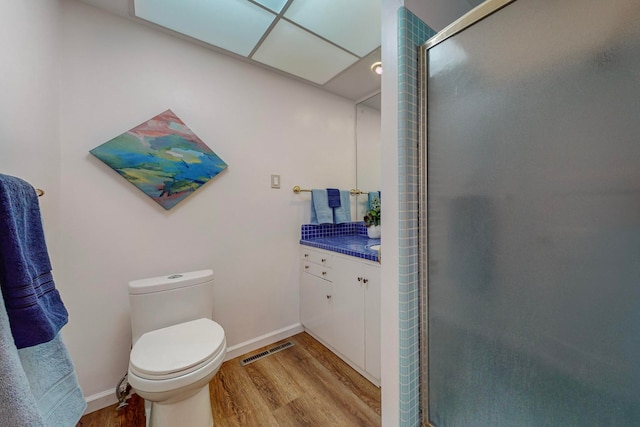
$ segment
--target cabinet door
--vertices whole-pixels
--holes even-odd
[[[336,349],[359,367],[365,367],[365,353],[364,348],[365,340],[364,286],[361,271],[362,263],[348,260],[341,257],[335,257],[333,261],[334,299],[333,303],[334,337],[333,344]]]
[[[300,314],[301,322],[305,328],[326,342],[330,342],[332,335],[332,283],[307,273],[301,273],[300,307]]]
[[[380,380],[381,376],[381,318],[380,297],[381,287],[380,267],[371,265],[363,265],[363,275],[367,280],[365,287],[365,370],[376,379]]]

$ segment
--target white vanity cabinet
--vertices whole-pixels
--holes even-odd
[[[331,278],[331,265],[332,255],[326,254],[311,250],[302,250],[302,263],[303,261],[300,288],[300,311],[301,323],[310,330],[312,330],[317,337],[325,341],[331,340],[333,336],[332,313],[332,298],[333,294]]]
[[[362,275],[367,281],[364,286],[365,326],[365,370],[373,376],[379,383],[381,376],[381,297],[381,276],[379,264],[364,264],[362,267]]]
[[[313,248],[302,245],[301,250],[303,261],[301,284],[301,322],[307,331],[320,340],[343,359],[373,382],[380,385],[380,271],[379,264],[367,260]]]

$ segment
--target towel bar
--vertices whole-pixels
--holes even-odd
[[[302,192],[310,192],[313,190],[309,189],[302,189],[299,185],[298,187],[297,185],[293,187],[293,191],[296,195]],[[364,192],[358,189],[350,189],[350,193],[352,196],[364,194],[368,194],[368,192]]]

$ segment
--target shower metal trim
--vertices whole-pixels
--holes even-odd
[[[427,128],[427,103],[428,57],[428,49],[424,44],[418,51],[418,160],[418,225],[419,233],[418,244],[419,304],[419,311],[420,315],[419,330],[420,361],[419,365],[420,377],[420,415],[423,426],[431,426],[429,421],[428,342],[428,224],[427,195],[428,164],[427,159],[428,151]]]
[[[438,44],[472,25],[511,3],[516,0],[492,0],[483,3],[473,9],[451,24],[446,27],[431,38],[423,45],[426,49],[428,49]]]

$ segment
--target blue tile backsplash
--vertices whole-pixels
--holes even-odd
[[[352,223],[319,225],[307,224],[302,225],[301,230],[301,237],[300,244],[369,260],[374,261],[378,261],[378,250],[368,249],[372,245],[380,244],[380,239],[369,239],[367,235],[367,229],[363,222],[350,222]]]
[[[320,225],[308,224],[303,224],[301,228],[301,238],[306,239],[322,237],[336,236],[353,235],[353,234],[367,236],[367,229],[363,222],[349,222],[351,223],[335,224],[324,224]]]

